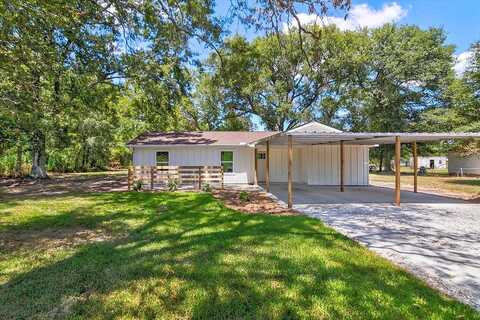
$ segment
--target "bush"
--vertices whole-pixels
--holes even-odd
[[[143,182],[140,180],[138,180],[134,182],[132,188],[134,191],[138,191],[137,192],[142,190],[143,188]]]
[[[178,187],[178,183],[177,179],[173,179],[169,178],[167,183],[167,187],[168,191],[172,192],[176,191]]]
[[[241,191],[239,195],[239,197],[240,201],[245,202],[246,202],[250,201],[250,197],[249,193],[248,193],[245,191]]]
[[[202,186],[202,191],[205,192],[210,193],[212,191],[212,187],[207,183]]]

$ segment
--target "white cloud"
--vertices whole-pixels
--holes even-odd
[[[465,71],[468,66],[473,55],[474,54],[470,51],[466,51],[462,53],[455,57],[456,58],[456,62],[454,68],[455,72],[457,76],[461,76]]]
[[[313,14],[299,14],[298,17],[302,25],[313,24],[321,24],[325,25],[334,24],[341,30],[354,30],[365,27],[370,28],[376,28],[388,23],[397,22],[407,15],[407,10],[403,8],[395,2],[384,4],[382,8],[377,10],[368,6],[368,4],[363,4],[353,5],[348,14],[347,18],[330,16],[323,17]],[[297,22],[295,21],[290,24],[291,27],[295,27]]]

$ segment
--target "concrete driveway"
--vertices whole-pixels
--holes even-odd
[[[312,217],[320,219],[343,234],[363,244],[411,272],[445,293],[473,306],[480,310],[480,205],[457,199],[422,193],[402,191],[402,204],[400,208],[392,205],[393,190],[389,188],[375,187],[347,187],[344,193],[338,192],[338,188],[301,185],[295,184],[293,194],[295,209]],[[281,200],[287,202],[287,184],[271,184],[271,192]]]

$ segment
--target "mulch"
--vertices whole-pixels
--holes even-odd
[[[213,196],[223,202],[226,207],[245,213],[252,214],[263,213],[261,214],[280,215],[299,215],[299,213],[293,209],[289,209],[270,197],[266,192],[258,191],[223,190],[216,189],[212,191]],[[248,200],[242,200],[240,196],[241,193],[246,193],[248,196]]]

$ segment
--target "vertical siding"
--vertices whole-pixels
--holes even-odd
[[[215,146],[195,147],[184,146],[182,147],[168,147],[160,148],[146,147],[134,149],[133,159],[134,165],[155,165],[155,151],[169,151],[170,165],[220,165],[220,151],[234,151],[234,173],[225,173],[225,183],[252,183],[254,179],[254,149],[249,147],[219,147]],[[319,145],[315,146],[295,147],[293,151],[293,181],[315,185],[338,185],[340,181],[340,153],[339,145]],[[345,145],[345,185],[368,185],[369,181],[368,169],[369,153],[368,147],[362,146]],[[286,146],[272,146],[270,152],[270,174],[272,182],[287,182],[288,176],[288,151]]]
[[[280,147],[276,146],[270,148],[270,174],[272,182],[288,182],[288,150],[286,146]],[[305,176],[307,163],[305,153],[306,148],[300,147],[295,147],[293,150],[292,176],[294,182],[306,182]]]
[[[321,145],[317,146],[309,146],[311,157],[306,165],[308,169],[307,176],[307,183],[313,185],[338,185],[340,182],[340,149],[339,145]],[[346,185],[368,185],[368,147],[364,146],[359,146],[345,145],[345,159],[344,176]]]
[[[254,174],[254,153],[253,148],[247,147],[227,147],[207,146],[201,147],[179,146],[174,147],[169,146],[165,147],[152,147],[134,148],[133,159],[134,165],[155,165],[156,161],[156,151],[169,151],[169,165],[178,166],[220,165],[220,155],[221,151],[233,151],[234,163],[234,173],[224,173],[224,183],[252,183]]]

